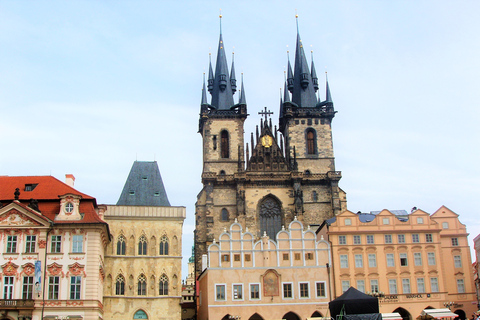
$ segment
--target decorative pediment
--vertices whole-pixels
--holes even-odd
[[[37,212],[29,208],[23,206],[18,202],[16,201],[9,204],[4,207],[0,208],[0,227],[10,226],[13,227],[28,227],[32,228],[39,227],[48,227],[49,223],[48,219],[47,219]]]
[[[62,277],[62,279],[65,275],[63,271],[62,270],[63,267],[55,262],[54,263],[48,266],[47,265],[47,270],[49,275],[54,276],[61,275]]]
[[[18,272],[17,271],[19,266],[10,261],[0,267],[2,267],[2,272],[4,276],[13,276],[17,277],[18,276]]]
[[[74,264],[68,266],[69,271],[67,273],[67,277],[71,275],[75,276],[82,275],[85,277],[86,277],[85,271],[84,270],[85,266],[78,264],[80,263],[75,262]]]
[[[21,275],[32,276],[34,276],[33,275],[35,271],[35,266],[31,263],[27,263],[22,266],[23,270],[22,269]]]

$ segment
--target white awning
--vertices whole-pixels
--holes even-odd
[[[395,312],[396,313],[382,313],[382,319],[391,320],[401,320],[403,319],[401,315],[400,314]]]
[[[458,317],[458,315],[452,312],[447,308],[443,308],[445,309],[427,309],[423,310],[421,314],[422,316],[427,315],[437,319],[448,318],[454,318]]]

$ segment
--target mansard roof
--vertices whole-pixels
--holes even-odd
[[[170,206],[159,169],[156,161],[135,161],[133,164],[119,199],[116,205],[135,206]]]

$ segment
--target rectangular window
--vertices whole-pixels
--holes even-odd
[[[301,254],[300,253],[296,253],[294,254],[295,260],[301,260]]]
[[[417,224],[423,224],[423,217],[417,217]]]
[[[414,265],[417,266],[421,266],[422,264],[422,260],[421,253],[416,252],[415,254],[414,252]]]
[[[371,281],[370,279],[371,292],[379,292],[379,288],[378,281],[377,279],[372,279]]]
[[[7,246],[6,253],[16,253],[17,241],[17,236],[15,235],[11,235],[7,236]]]
[[[61,251],[61,238],[63,237],[56,235],[58,236],[53,235],[51,239],[51,253],[60,253]]]
[[[425,238],[427,243],[431,243],[433,242],[433,238],[432,234],[425,234]]]
[[[405,235],[401,234],[399,234],[398,237],[398,243],[405,243]]]
[[[402,286],[403,294],[409,294],[411,292],[410,287],[410,279],[402,279]]]
[[[240,261],[240,254],[234,254],[234,261]]]
[[[287,253],[283,253],[283,260],[289,260],[289,254]]]
[[[435,254],[434,252],[429,252],[427,253],[428,265],[436,265],[436,261]]]
[[[399,254],[400,258],[400,266],[406,266],[408,265],[407,254],[405,253],[401,253]]]
[[[58,300],[59,296],[59,276],[50,276],[49,279],[49,284],[48,289],[49,287],[48,295],[48,299],[51,300]]]
[[[382,221],[383,221],[383,225],[387,225],[390,224],[390,219],[388,218],[383,218]]]
[[[23,291],[22,296],[23,300],[29,300],[33,299],[33,276],[27,276],[23,278]]]
[[[454,257],[454,267],[457,268],[461,268],[462,266],[461,256],[457,255],[455,256]]]
[[[252,300],[256,300],[260,299],[260,295],[259,284],[250,284],[250,299]]]
[[[300,298],[309,298],[309,283],[300,283]]]
[[[359,235],[354,235],[353,238],[354,241],[353,241],[355,245],[357,245],[361,244],[361,236]]]
[[[374,268],[372,267],[377,267],[376,260],[376,254],[368,254],[368,257],[369,267]]]
[[[318,298],[322,298],[326,297],[326,295],[325,282],[316,282],[316,297]]]
[[[340,255],[340,268],[348,268],[348,256],[346,255]]]
[[[221,285],[216,285],[215,287],[215,291],[216,301],[225,301],[226,299],[225,285],[223,284]]]
[[[458,293],[465,293],[465,289],[464,280],[462,279],[457,279],[457,289]]]
[[[35,235],[27,235],[26,238],[26,243],[25,252],[28,253],[34,253],[36,248],[35,249],[36,237]]]
[[[234,284],[233,287],[233,300],[243,300],[243,285],[241,284]]]
[[[453,246],[458,246],[458,238],[451,238],[452,247]]]
[[[419,240],[419,234],[412,234],[412,241],[413,243],[417,243],[421,242]]]
[[[363,266],[363,258],[361,254],[355,254],[355,267],[358,268],[362,268]]]
[[[3,278],[4,282],[4,292],[3,299],[13,299],[14,289],[14,277],[12,276],[6,276]]]
[[[368,235],[366,236],[367,242],[367,244],[372,244],[376,243],[374,241],[374,235]]]
[[[244,258],[246,262],[252,261],[251,260],[251,255],[249,254],[245,254]]]
[[[356,284],[357,286],[357,290],[358,290],[363,293],[365,293],[365,280],[357,280]]]
[[[283,286],[283,298],[293,298],[292,285],[292,283],[284,283]]]
[[[81,277],[79,276],[71,276],[70,287],[70,299],[73,300],[79,300],[81,295]]]
[[[349,225],[347,226],[351,225],[351,219],[350,218],[346,218],[344,221],[346,226]]]
[[[75,253],[82,253],[83,251],[83,235],[73,235],[72,240],[72,252]]]
[[[387,244],[391,244],[392,242],[392,235],[388,234],[384,236],[385,240],[386,245]]]
[[[387,253],[386,256],[387,267],[393,267],[395,266],[394,259],[394,254],[392,253]]]
[[[347,291],[350,287],[350,281],[348,280],[342,280],[341,284],[342,286],[342,292],[343,292]]]
[[[305,260],[313,260],[313,253],[305,253]]]
[[[397,294],[397,286],[396,279],[390,279],[388,280],[389,286],[389,293],[392,294]]]
[[[434,277],[435,278],[430,278],[431,292],[439,292],[438,282],[438,278]]]
[[[417,281],[417,292],[420,293],[425,293],[425,287],[424,278],[418,278],[416,279]]]
[[[344,235],[339,235],[339,245],[346,245],[346,236]]]
[[[229,254],[223,254],[222,257],[222,261],[224,262],[228,262],[230,261],[230,257]]]

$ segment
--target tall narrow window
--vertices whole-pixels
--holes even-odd
[[[34,253],[35,251],[36,236],[34,235],[27,235],[26,238],[26,243],[25,252],[28,253]]]
[[[417,278],[417,292],[420,293],[425,293],[425,285],[424,278]]]
[[[58,300],[59,296],[59,276],[50,276],[49,279],[49,286],[48,299],[51,300]]]
[[[57,236],[53,235],[51,239],[51,252],[54,253],[60,253],[61,251],[61,239],[62,237],[58,235]]]
[[[378,279],[374,279],[370,280],[370,282],[371,292],[379,292],[379,288]]]
[[[251,300],[255,300],[260,299],[260,295],[259,284],[250,284],[250,298]]]
[[[357,283],[357,290],[358,290],[363,293],[365,293],[365,280],[357,280],[356,285]]]
[[[168,279],[166,275],[164,274],[162,274],[161,278],[160,276],[159,287],[159,295],[168,295]]]
[[[121,275],[119,275],[116,280],[115,290],[115,294],[118,295],[124,295],[125,293],[125,278]]]
[[[221,211],[221,220],[224,221],[229,221],[229,214],[227,209],[225,208],[224,207]]]
[[[23,289],[22,298],[25,300],[29,300],[33,298],[33,276],[27,276],[23,278]]]
[[[160,243],[160,250],[159,254],[162,255],[168,255],[169,253],[169,244],[168,237],[165,235],[161,238]]]
[[[283,286],[283,298],[293,298],[292,285],[291,283],[284,283]]]
[[[14,281],[14,277],[12,276],[8,276],[4,277],[4,292],[3,299],[13,299]]]
[[[221,158],[229,158],[229,136],[228,131],[224,130],[221,133]]]
[[[75,253],[79,253],[83,252],[83,235],[73,235],[72,240],[72,252]]]
[[[9,253],[16,253],[17,241],[17,236],[15,235],[9,235],[7,238],[7,248],[6,252]]]
[[[147,241],[145,236],[141,236],[138,243],[138,255],[147,255]]]
[[[307,138],[307,154],[315,154],[316,136],[315,131],[312,129],[308,129],[307,132],[306,136]]]
[[[125,237],[122,235],[121,234],[118,238],[117,243],[117,255],[125,255],[126,253],[126,244]]]
[[[397,294],[397,286],[396,279],[389,279],[388,284],[389,282],[389,293],[392,294]]]
[[[146,278],[142,273],[138,279],[138,290],[137,292],[139,296],[142,295],[146,295]]]
[[[281,230],[282,222],[282,213],[281,206],[275,198],[268,196],[261,202],[260,207],[259,213],[260,227],[260,235],[263,235],[264,231],[268,235],[270,239],[275,240],[276,238],[276,234]]]
[[[309,298],[309,284],[307,283],[300,283],[300,297],[303,298]]]
[[[407,279],[402,279],[402,286],[403,294],[409,294],[411,292],[410,285],[410,279],[406,278]]]
[[[73,300],[79,300],[81,295],[81,277],[79,276],[71,276],[70,287],[70,299]]]

